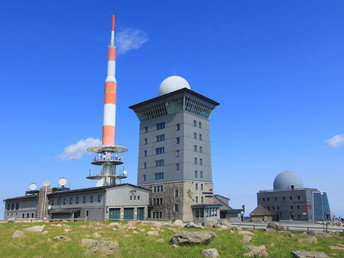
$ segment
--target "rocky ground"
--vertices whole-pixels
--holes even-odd
[[[216,222],[199,225],[192,223],[185,224],[179,220],[173,223],[161,222],[82,222],[38,223],[16,222],[0,224],[0,257],[28,256],[33,257],[45,257],[49,256],[58,257],[104,256],[143,257],[202,257],[240,257],[245,256],[258,257],[344,257],[344,234],[317,231],[303,232],[286,231],[284,227],[277,223],[270,223],[265,230],[244,230],[225,221],[221,223]]]

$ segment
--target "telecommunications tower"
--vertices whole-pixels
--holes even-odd
[[[115,131],[116,109],[116,93],[117,83],[115,77],[116,53],[116,48],[114,44],[115,34],[114,35],[115,21],[115,15],[112,15],[112,19],[111,42],[108,48],[108,63],[107,76],[105,84],[104,111],[102,145],[89,148],[87,151],[98,154],[90,164],[102,166],[101,173],[97,175],[89,175],[86,179],[97,180],[97,186],[110,186],[116,184],[116,180],[126,178],[126,171],[124,170],[119,173],[116,170],[116,166],[123,164],[122,159],[123,158],[113,154],[126,152],[129,150],[125,147],[115,145]]]

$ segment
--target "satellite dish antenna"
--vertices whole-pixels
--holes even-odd
[[[65,177],[61,177],[63,178],[59,179],[59,183],[63,188],[67,183],[67,181]]]
[[[31,183],[29,187],[31,191],[33,191],[37,189],[37,185],[35,183]]]
[[[127,170],[123,170],[123,174],[126,175],[127,174]]]
[[[46,179],[43,183],[43,186],[48,187],[50,184],[51,183],[47,180]]]

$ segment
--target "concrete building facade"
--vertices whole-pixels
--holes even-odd
[[[263,207],[271,212],[273,220],[290,220],[311,221],[318,220],[314,215],[314,211],[323,210],[320,205],[325,206],[329,208],[326,210],[327,214],[330,214],[329,206],[326,196],[321,204],[317,203],[314,204],[314,194],[320,193],[318,189],[314,188],[304,188],[302,180],[295,172],[286,171],[281,173],[275,178],[273,190],[262,190],[257,193],[257,201],[258,205]],[[330,218],[330,215],[326,217]]]
[[[164,80],[159,89],[160,96],[137,104],[130,107],[136,114],[140,121],[138,171],[137,184],[151,190],[149,216],[153,219],[171,220],[178,219],[185,221],[212,220],[220,218],[219,208],[222,204],[214,204],[212,178],[210,132],[209,120],[214,108],[220,104],[191,90],[188,84],[182,77],[172,76]]]
[[[38,204],[45,201],[40,193],[44,188],[25,196],[7,199],[5,200],[5,213],[4,220],[11,218],[16,219],[29,219],[27,218],[41,219],[45,218],[52,219],[74,220],[75,219],[100,221],[109,220],[143,220],[147,219],[149,199],[149,190],[129,184],[121,184],[113,186],[85,188],[72,190],[48,187],[46,202],[46,210],[45,214]]]

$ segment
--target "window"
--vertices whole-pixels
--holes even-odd
[[[158,187],[154,186],[154,192],[157,192],[157,188]]]
[[[164,159],[160,159],[162,160],[156,160],[155,163],[156,168],[157,167],[164,166]]]
[[[60,199],[58,197],[57,201],[57,205],[60,205]]]
[[[86,203],[86,196],[83,196],[83,203]]]
[[[290,200],[292,200],[292,196],[290,196]]]
[[[265,200],[265,198],[263,198],[263,203]]]
[[[76,197],[76,204],[80,203],[79,202],[79,197]]]
[[[137,199],[140,200],[140,196],[137,196]]]
[[[194,139],[197,139],[197,133],[194,133]]]
[[[147,163],[145,161],[143,164],[143,168],[146,169],[147,167]]]
[[[22,218],[26,217],[25,216],[24,212],[22,215]]]
[[[160,188],[161,192],[163,192],[163,185],[161,185]]]
[[[194,125],[195,128],[197,125],[197,123],[195,119],[193,123]]]
[[[160,192],[160,186],[157,186],[157,192]]]
[[[179,166],[180,167],[178,162],[177,164],[176,162],[176,170],[179,170]]]
[[[274,201],[277,201],[277,199],[278,198],[274,197]]]
[[[198,183],[196,183],[195,186],[195,190],[198,190]]]
[[[156,142],[164,141],[165,139],[165,135],[164,134],[156,136]]]
[[[54,199],[51,200],[51,204],[53,207],[54,203]]]
[[[18,210],[19,208],[19,203],[16,203],[16,208],[14,209]]]
[[[197,158],[194,158],[194,164],[197,164]]]
[[[146,179],[146,175],[143,175],[143,180],[145,183]]]
[[[195,199],[196,203],[198,203],[198,196],[196,196]]]
[[[267,198],[267,201],[269,201],[269,198]]]
[[[201,184],[201,190],[203,190],[203,184]]]
[[[34,218],[34,213],[33,214],[32,212],[31,217]]]
[[[179,193],[178,189],[175,189],[174,192],[174,196],[176,199],[179,195]]]
[[[132,200],[133,196],[131,194],[130,199],[131,200]]]
[[[179,144],[180,142],[180,137],[176,137],[176,144]]]
[[[165,127],[165,122],[160,123],[156,124],[156,130],[164,129]]]
[[[203,123],[199,122],[199,128],[202,128],[202,124]]]
[[[199,152],[202,153],[203,151],[202,150],[202,146],[199,146]]]
[[[155,180],[163,179],[164,177],[164,173],[162,172],[158,173],[155,173]]]
[[[197,152],[197,145],[194,145],[194,152]]]
[[[177,124],[176,127],[176,131],[179,131],[180,129],[180,124]]]
[[[301,199],[299,195],[298,198],[299,201]]]
[[[180,150],[176,150],[176,157],[179,157],[180,155]]]
[[[144,156],[147,156],[147,150],[144,150]]]
[[[174,211],[177,212],[178,212],[179,208],[179,206],[176,202],[174,205]]]
[[[11,210],[14,210],[14,205],[16,204],[12,203],[11,206]]]
[[[102,197],[101,194],[98,194],[98,202],[101,202]]]
[[[90,200],[91,203],[93,203],[94,199],[94,197],[95,196],[91,195]]]
[[[203,171],[200,171],[200,178],[203,178]]]
[[[199,134],[199,140],[202,140],[202,134]]]
[[[136,200],[136,196],[134,196],[134,200]]]
[[[300,209],[300,206],[297,206],[297,209]]]
[[[203,160],[204,159],[200,158],[200,165],[203,165]]]
[[[148,127],[145,127],[145,133],[148,133]]]
[[[89,215],[89,211],[87,209],[86,214],[87,218]]]
[[[10,209],[10,204],[8,202],[7,207],[8,212]]]
[[[72,204],[73,203],[73,199],[74,198],[70,197],[69,202],[69,204]]]
[[[144,144],[147,145],[148,141],[148,139],[146,137],[144,140]]]
[[[293,208],[293,206],[289,206],[291,207],[292,210]]]
[[[159,147],[161,148],[156,148],[156,155],[161,154],[165,153],[164,152],[164,147]]]
[[[195,178],[199,177],[198,176],[198,173],[196,169],[194,173]]]
[[[29,218],[29,214],[28,212],[26,217]]]
[[[285,200],[285,197],[283,197],[283,200]]]
[[[201,196],[201,203],[204,203],[204,198],[205,197]]]

